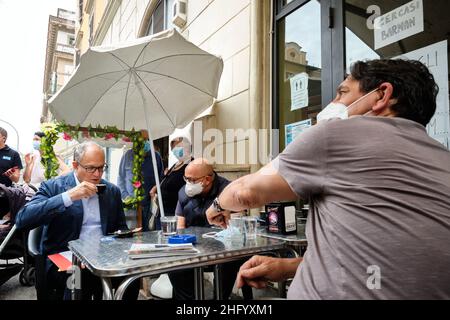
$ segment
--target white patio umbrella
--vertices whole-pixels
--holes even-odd
[[[186,40],[175,30],[168,30],[152,36],[137,39],[132,42],[108,46],[92,47],[83,55],[77,68],[69,80],[49,101],[50,110],[56,119],[70,125],[90,126],[116,126],[119,130],[148,129],[150,141],[170,134],[177,128],[183,128],[199,114],[212,105],[217,94],[219,83],[223,68],[223,61],[218,57],[204,51]],[[154,147],[151,142],[154,172],[157,172]],[[165,216],[161,197],[158,197],[162,216]],[[159,178],[155,173],[156,184],[160,196]]]

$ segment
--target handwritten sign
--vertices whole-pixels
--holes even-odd
[[[423,5],[422,0],[414,0],[389,12],[379,17],[374,20],[374,44],[375,50],[413,35],[424,31],[424,26]]]
[[[448,148],[450,147],[450,122],[448,74],[448,58],[447,49],[448,45],[447,40],[445,40],[411,52],[409,52],[397,58],[404,58],[418,60],[425,64],[433,75],[439,87],[439,92],[436,99],[436,105],[437,105],[435,114],[427,126],[427,130],[428,134]]]

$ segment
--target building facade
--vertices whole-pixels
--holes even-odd
[[[49,110],[48,103],[49,99],[68,81],[74,69],[75,47],[74,49],[75,37],[75,23],[76,13],[68,10],[58,9],[56,16],[49,16],[46,52],[43,87],[43,105],[40,120],[41,123],[51,122],[55,120]],[[71,152],[73,143],[66,142],[61,139],[54,146],[56,153],[62,157],[68,165],[70,163],[72,156]]]
[[[77,30],[76,45],[81,55],[90,45],[103,45],[120,42],[153,34],[169,28],[176,28],[184,37],[204,50],[222,57],[224,68],[215,105],[184,130],[192,136],[195,156],[203,155],[213,161],[218,172],[232,179],[257,170],[275,156],[302,131],[315,123],[317,113],[334,98],[336,86],[342,81],[352,62],[360,59],[406,57],[424,61],[438,80],[440,88],[437,113],[427,129],[430,135],[449,147],[448,53],[449,21],[445,15],[449,10],[449,2],[444,0],[417,0],[411,1],[375,0],[139,0],[80,0],[80,24]]]
[[[73,71],[74,63],[74,55],[75,51],[74,47],[75,35],[75,12],[68,11],[63,9],[58,9],[57,16],[49,16],[45,64],[43,88],[44,99],[41,117],[41,123],[51,121],[52,117],[48,107],[48,101],[68,80]]]

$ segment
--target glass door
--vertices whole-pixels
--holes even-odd
[[[315,123],[315,116],[321,109],[321,72],[322,68],[321,43],[321,8],[318,0],[307,1],[287,15],[277,21],[277,58],[276,62],[277,66],[276,86],[277,98],[276,102],[278,119],[276,124],[279,130],[279,149],[282,150],[288,144],[303,130]],[[286,5],[293,2],[283,1]]]

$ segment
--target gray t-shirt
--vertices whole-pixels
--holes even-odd
[[[306,229],[308,248],[288,292],[289,299],[450,299],[450,152],[426,134],[425,127],[407,119],[364,116],[358,116],[345,120],[333,119],[309,128],[285,149],[275,161],[281,175],[300,198],[309,200],[310,208]]]

